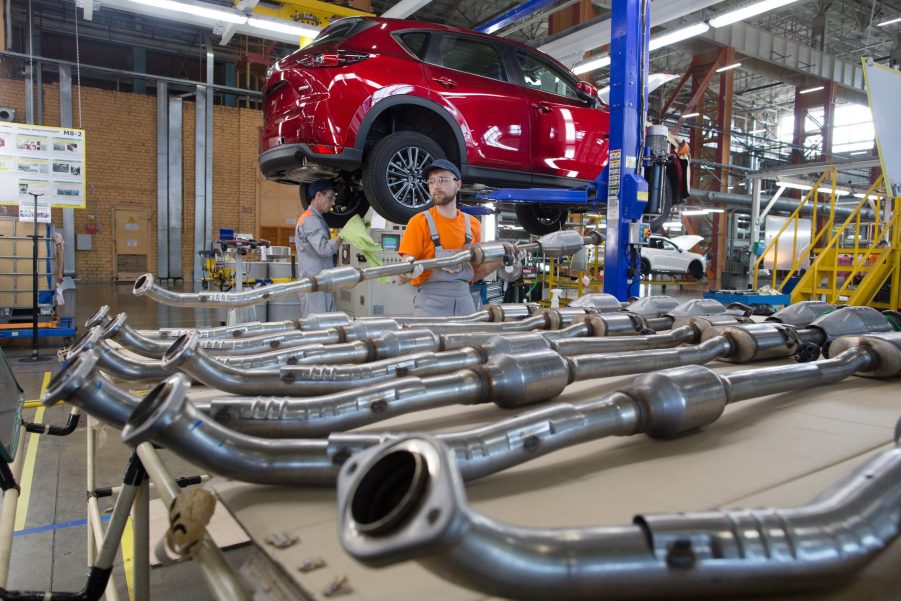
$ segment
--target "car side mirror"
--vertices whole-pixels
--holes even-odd
[[[598,99],[598,92],[596,87],[589,83],[584,81],[579,81],[577,85],[577,96],[587,104],[592,107],[596,106]]]

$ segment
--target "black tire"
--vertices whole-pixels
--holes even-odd
[[[435,160],[447,157],[440,145],[427,136],[417,132],[403,131],[388,135],[377,142],[364,161],[362,181],[366,196],[373,209],[390,222],[401,224],[406,224],[412,216],[432,206],[432,202],[427,184],[422,176],[422,170]]]
[[[688,267],[688,274],[695,279],[698,280],[702,279],[705,275],[704,269],[700,261],[695,260],[690,263]]]
[[[673,191],[668,178],[664,178],[663,192],[660,204],[661,215],[650,218],[649,225],[653,233],[665,233],[663,226],[664,223],[669,220],[670,215],[673,205]]]
[[[641,272],[643,278],[648,278],[651,273],[651,266],[649,260],[646,258],[641,258]]]
[[[515,207],[516,216],[521,226],[530,234],[541,236],[547,234],[560,230],[565,223],[568,216],[568,211],[564,208],[553,205],[529,204],[517,204]]]
[[[336,189],[336,203],[332,210],[324,216],[327,225],[333,229],[342,227],[355,215],[364,216],[369,208],[369,204],[359,182],[350,182],[338,181]],[[299,187],[300,202],[305,211],[309,206],[310,201],[309,192],[310,183],[301,183]]]

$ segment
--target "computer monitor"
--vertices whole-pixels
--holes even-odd
[[[383,250],[388,251],[397,251],[399,247],[400,238],[400,234],[383,234],[381,237],[381,243]]]

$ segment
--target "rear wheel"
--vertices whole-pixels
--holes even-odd
[[[704,277],[705,273],[704,269],[700,261],[695,260],[690,263],[688,267],[688,272],[690,276],[698,280],[702,279]]]
[[[445,153],[437,143],[427,136],[417,132],[401,131],[389,135],[378,141],[365,159],[362,180],[366,195],[373,208],[390,222],[406,224],[411,217],[432,205],[427,183],[422,176],[423,169],[437,159],[445,158]]]
[[[330,228],[341,228],[355,215],[364,216],[370,207],[359,181],[345,181],[341,180],[336,183],[336,200],[333,209],[323,217]],[[311,198],[309,196],[309,183],[301,183],[299,187],[300,202],[304,209],[308,209]]]
[[[551,205],[529,204],[517,204],[515,208],[516,215],[519,222],[528,233],[539,236],[551,233],[560,230],[566,221],[568,214],[566,209]]]

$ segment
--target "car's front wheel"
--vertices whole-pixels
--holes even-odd
[[[529,204],[517,204],[515,208],[516,215],[519,222],[527,233],[540,236],[560,230],[565,223],[568,216],[568,211],[564,208],[551,205]]]
[[[362,187],[358,181],[338,181],[336,185],[336,197],[335,204],[332,210],[324,216],[327,225],[333,229],[342,227],[355,215],[364,216],[370,207]],[[299,187],[300,202],[304,210],[308,208],[311,199],[309,195],[309,183],[301,183]]]
[[[418,132],[403,131],[388,135],[377,142],[364,161],[362,182],[367,198],[374,209],[389,221],[400,224],[406,224],[411,217],[432,205],[427,183],[422,176],[423,169],[437,159],[445,158],[445,154],[441,147],[430,138]]]

